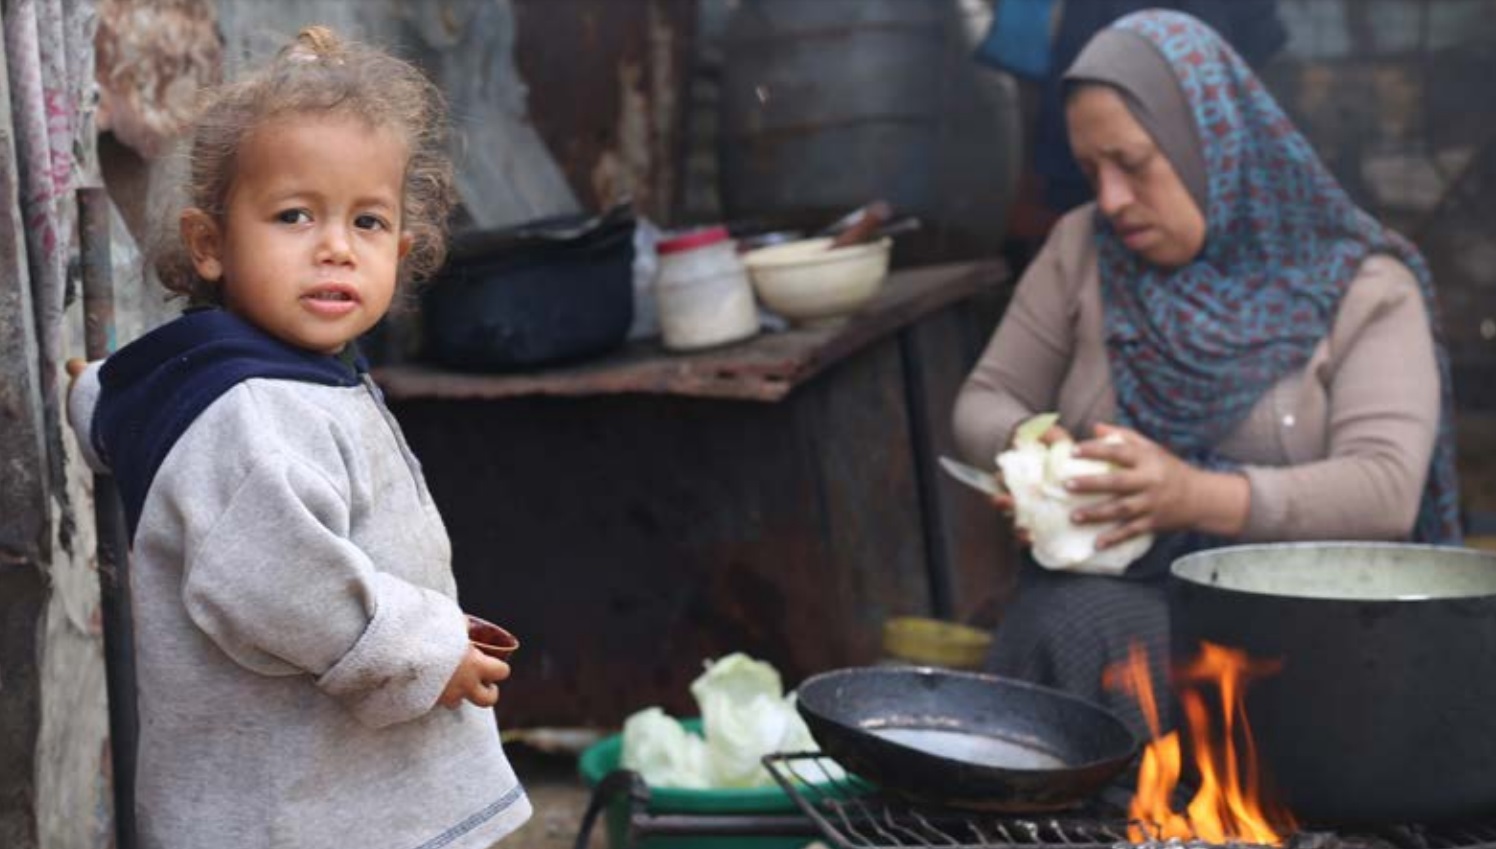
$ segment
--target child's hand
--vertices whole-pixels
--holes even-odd
[[[88,362],[80,358],[70,358],[65,363],[65,370],[69,377],[68,389],[67,391],[70,396],[73,387],[77,379],[88,366]]]
[[[503,661],[488,656],[470,645],[461,663],[447,684],[438,701],[439,705],[448,708],[456,708],[464,699],[480,707],[491,707],[499,701],[500,691],[497,682],[507,679],[511,672],[510,666]]]

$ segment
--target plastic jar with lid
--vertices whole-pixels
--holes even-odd
[[[658,243],[659,269],[654,288],[663,345],[674,350],[690,350],[735,342],[753,336],[759,329],[759,318],[751,284],[725,227],[715,226],[678,235]]]

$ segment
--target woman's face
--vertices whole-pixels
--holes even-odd
[[[1206,219],[1169,160],[1159,149],[1150,135],[1129,111],[1119,93],[1107,85],[1081,85],[1068,97],[1067,115],[1070,143],[1079,164],[1094,188],[1099,208],[1127,248],[1153,265],[1171,269],[1192,262],[1203,247],[1206,235]]]

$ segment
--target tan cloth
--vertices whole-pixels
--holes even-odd
[[[1440,383],[1427,314],[1413,274],[1396,259],[1378,254],[1366,259],[1342,302],[1329,336],[1318,345],[1304,371],[1283,379],[1260,399],[1248,417],[1217,447],[1220,454],[1241,464],[1251,486],[1251,508],[1242,540],[1395,539],[1406,537],[1414,523],[1437,431]],[[968,461],[990,469],[1018,422],[1040,411],[1058,410],[1062,425],[1079,439],[1089,437],[1096,423],[1114,421],[1115,398],[1109,375],[1093,226],[1094,204],[1067,213],[1025,273],[995,335],[958,396],[953,417],[957,447]]]

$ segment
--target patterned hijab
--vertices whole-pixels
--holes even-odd
[[[1153,136],[1205,213],[1208,237],[1200,256],[1177,270],[1154,268],[1127,249],[1098,214],[1097,241],[1109,363],[1117,397],[1119,419],[1188,459],[1209,466],[1227,466],[1212,448],[1243,420],[1267,389],[1304,366],[1332,325],[1341,299],[1367,255],[1378,253],[1395,256],[1415,274],[1430,314],[1443,389],[1441,423],[1412,539],[1423,542],[1457,544],[1460,540],[1449,371],[1429,270],[1414,246],[1356,207],[1243,60],[1210,28],[1182,12],[1151,10],[1126,16],[1098,35],[1077,60],[1066,79],[1105,82],[1120,90],[1131,112]]]

